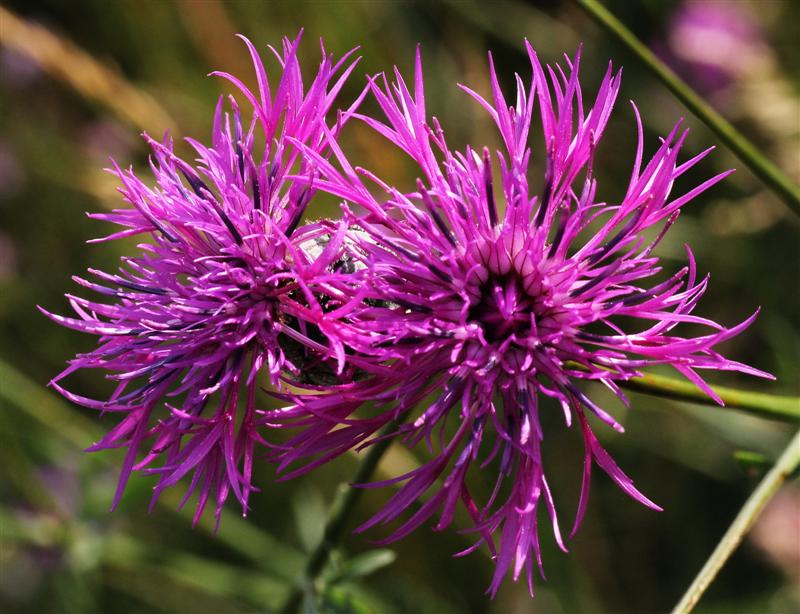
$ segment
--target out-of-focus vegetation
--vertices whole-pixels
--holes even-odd
[[[135,250],[135,242],[86,246],[85,241],[108,231],[83,213],[120,205],[113,179],[102,171],[110,155],[145,172],[147,150],[137,135],[141,130],[207,139],[214,105],[226,83],[204,75],[221,68],[255,83],[244,47],[233,33],[247,34],[262,50],[305,27],[302,57],[311,70],[318,60],[318,37],[337,55],[358,44],[364,57],[343,98],[357,97],[366,73],[411,66],[415,44],[422,43],[429,105],[445,126],[451,146],[494,144],[495,138],[485,113],[455,86],[458,81],[487,90],[486,49],[491,49],[507,86],[516,72],[530,74],[520,43],[527,35],[545,61],[559,61],[583,42],[582,80],[587,94],[599,81],[609,59],[625,67],[622,94],[596,163],[601,197],[612,200],[622,195],[634,153],[635,122],[625,99],[634,98],[642,112],[650,151],[684,111],[642,67],[569,2],[369,1],[274,2],[203,0],[3,0],[28,30],[5,14],[0,15],[0,557],[0,609],[5,612],[263,612],[280,604],[316,542],[336,486],[353,474],[357,459],[347,456],[295,482],[277,483],[271,466],[259,464],[252,514],[245,520],[231,504],[215,536],[209,518],[192,530],[189,511],[176,512],[179,492],[170,492],[148,516],[150,479],[133,478],[118,511],[108,513],[122,452],[82,453],[115,419],[69,406],[45,386],[74,353],[89,349],[94,340],[46,322],[34,305],[66,311],[65,292],[75,291],[69,277],[91,266],[113,270],[120,255]],[[348,537],[327,573],[326,611],[466,613],[664,612],[675,603],[753,487],[765,461],[776,458],[791,428],[738,413],[633,394],[630,410],[605,399],[628,429],[624,437],[600,428],[605,444],[644,492],[666,509],[661,515],[635,505],[598,471],[584,527],[561,554],[544,529],[546,582],[539,581],[532,601],[524,585],[507,582],[494,602],[483,595],[493,567],[485,552],[454,560],[450,555],[470,544],[470,536],[421,530],[386,550],[374,551],[369,540],[384,536],[379,530]],[[776,374],[777,384],[713,375],[716,383],[786,394],[799,392],[800,245],[797,219],[744,168],[687,208],[659,252],[668,268],[682,267],[685,242],[693,246],[701,269],[713,272],[712,283],[699,312],[723,323],[737,323],[760,304],[764,309],[754,327],[725,346],[726,354]],[[800,49],[797,44],[800,3],[718,0],[708,4],[750,25],[686,29],[686,6],[673,1],[615,2],[608,6],[795,179],[800,175]],[[701,603],[699,613],[788,612],[800,607],[800,491],[790,485],[777,497]],[[563,522],[575,512],[582,451],[578,435],[553,419],[546,426],[545,454]],[[382,160],[387,174],[411,185],[410,169],[376,137],[355,129],[345,137],[356,158]],[[730,154],[720,148],[685,179],[684,186],[737,164]],[[393,449],[383,460],[382,473],[398,474],[426,453]],[[687,156],[715,143],[709,132],[690,117]],[[387,499],[386,490],[367,491],[353,522],[365,519]],[[71,381],[76,392],[91,395],[103,389],[100,374],[78,374]],[[729,55],[719,54],[727,33],[735,38]]]

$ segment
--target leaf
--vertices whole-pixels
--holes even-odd
[[[318,612],[321,614],[375,614],[375,609],[348,591],[339,587],[329,587],[324,594]]]
[[[312,551],[323,538],[326,515],[326,506],[320,491],[311,486],[301,487],[292,500],[292,504],[296,529],[304,550],[308,552]]]
[[[395,552],[388,549],[376,549],[358,555],[346,560],[342,563],[333,571],[328,579],[330,585],[356,580],[362,578],[379,570],[393,563],[396,558]]]

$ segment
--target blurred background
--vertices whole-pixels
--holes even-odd
[[[292,483],[276,483],[272,466],[259,465],[250,518],[230,504],[216,536],[209,517],[191,529],[191,510],[175,511],[181,492],[174,490],[148,515],[150,478],[133,477],[118,511],[108,513],[122,452],[82,453],[116,418],[69,406],[45,386],[75,353],[91,349],[94,339],[56,326],[37,313],[36,304],[64,313],[68,307],[62,294],[76,290],[69,278],[90,266],[113,271],[120,255],[134,251],[134,241],[89,246],[84,242],[109,230],[83,214],[121,205],[114,180],[102,170],[110,156],[147,174],[142,130],[208,140],[217,96],[232,89],[206,73],[222,68],[255,85],[245,47],[233,34],[246,34],[262,49],[306,28],[301,60],[313,71],[319,59],[318,38],[336,55],[360,44],[364,58],[344,94],[345,102],[358,95],[365,76],[396,66],[409,73],[416,42],[422,43],[429,110],[440,118],[452,147],[492,144],[497,140],[483,111],[455,86],[459,82],[487,91],[486,50],[491,49],[506,87],[512,85],[514,71],[530,76],[521,41],[528,36],[544,61],[557,62],[583,42],[582,84],[589,99],[610,60],[624,68],[622,93],[596,162],[601,198],[613,200],[625,191],[635,148],[635,123],[627,99],[635,99],[644,119],[648,152],[685,111],[637,61],[570,2],[367,1],[309,2],[189,0],[2,0],[0,19],[0,527],[0,609],[4,612],[265,612],[281,603],[319,534],[336,486],[351,476],[358,460],[350,455]],[[624,437],[599,427],[602,442],[645,493],[666,509],[660,515],[639,507],[597,471],[587,518],[566,555],[557,550],[545,524],[542,533],[547,581],[538,581],[533,601],[523,583],[506,582],[494,602],[484,595],[493,567],[486,552],[450,558],[471,543],[468,535],[422,529],[386,550],[371,551],[382,530],[347,537],[331,571],[322,612],[481,613],[667,612],[678,600],[759,478],[759,468],[737,462],[736,451],[752,451],[772,461],[786,442],[792,428],[739,413],[632,394],[629,411],[595,390],[628,429]],[[692,244],[700,269],[714,274],[698,313],[729,325],[764,307],[757,323],[722,349],[727,355],[776,374],[776,384],[714,374],[710,381],[781,394],[799,394],[798,220],[722,147],[693,170],[678,190],[732,166],[739,172],[688,206],[659,252],[672,272],[684,264],[683,243]],[[606,5],[797,181],[800,171],[800,4],[791,0],[694,2],[609,0]],[[800,489],[790,485],[779,494],[701,602],[698,613],[786,613],[800,609]],[[546,435],[545,452],[563,524],[568,524],[577,504],[582,448],[579,434],[553,421]],[[386,174],[412,183],[412,171],[376,137],[357,129],[345,138],[356,159],[380,160]],[[392,448],[378,471],[385,477],[419,464],[426,451]],[[691,131],[684,159],[717,142],[712,134],[688,115]],[[352,523],[363,522],[391,495],[387,489],[366,492]],[[100,373],[73,376],[73,390],[91,396],[101,390]]]

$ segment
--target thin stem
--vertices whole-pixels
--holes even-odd
[[[774,395],[747,391],[721,386],[710,386],[723,401],[726,408],[740,409],[761,417],[795,422],[800,420],[800,397]],[[639,392],[656,396],[670,398],[718,407],[717,403],[691,382],[654,374],[646,374],[640,377],[616,382],[622,387]]]
[[[800,421],[800,397],[775,395],[745,391],[733,388],[720,386],[709,386],[723,400],[725,407],[743,410],[760,417],[792,422]],[[717,407],[717,403],[691,382],[655,374],[647,374],[627,380],[614,380],[620,387],[642,393],[665,398],[669,398]],[[587,369],[578,363],[570,361],[565,365],[572,369],[587,371]]]
[[[575,0],[579,5],[596,21],[629,48],[662,82],[689,110],[712,130],[745,165],[768,187],[781,197],[795,214],[800,215],[800,188],[772,162],[760,153],[757,147],[751,142],[668,67],[641,41],[604,6],[596,0]]]
[[[798,431],[773,467],[762,480],[741,509],[739,513],[681,600],[671,614],[688,614],[698,602],[707,588],[755,522],[767,504],[786,480],[800,465],[800,431]]]
[[[401,421],[395,420],[384,427],[379,434],[379,441],[371,446],[357,470],[350,484],[340,485],[331,508],[321,541],[311,554],[306,564],[302,581],[294,586],[283,607],[280,611],[284,614],[295,614],[301,606],[305,588],[314,586],[328,563],[333,552],[343,537],[349,520],[361,496],[363,488],[353,488],[352,484],[362,484],[368,482],[384,454],[392,442],[392,438],[383,438],[383,436],[395,431]]]

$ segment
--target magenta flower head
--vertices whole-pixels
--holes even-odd
[[[282,373],[298,375],[300,368],[291,354],[322,362],[344,353],[335,335],[336,323],[316,301],[325,282],[320,276],[336,258],[343,234],[324,228],[328,243],[313,259],[299,247],[324,231],[319,224],[298,224],[314,192],[313,170],[298,146],[321,153],[336,130],[325,127],[325,118],[356,62],[346,63],[352,52],[337,62],[322,49],[322,61],[312,81],[305,88],[297,55],[300,36],[274,52],[282,73],[273,91],[255,47],[245,39],[257,73],[258,92],[252,92],[232,74],[215,73],[236,84],[253,109],[252,119],[244,124],[234,97],[230,99],[232,114],[224,113],[222,97],[216,109],[210,147],[188,138],[198,157],[194,165],[178,157],[169,138],[161,144],[144,135],[152,147],[151,168],[157,183],[151,188],[131,170],[124,171],[115,164],[112,172],[123,183],[120,191],[131,207],[89,216],[115,224],[123,229],[99,241],[146,234],[136,257],[124,258],[118,273],[89,270],[95,280],[75,279],[81,285],[103,296],[105,303],[68,295],[77,318],[48,314],[55,322],[99,337],[97,349],[78,356],[50,384],[78,405],[122,415],[119,424],[89,449],[128,448],[114,501],[115,507],[133,470],[159,475],[153,498],[188,474],[193,476],[185,499],[198,492],[197,521],[210,497],[219,511],[231,490],[247,512],[255,445],[263,442],[257,430],[255,401],[258,374],[264,370],[275,385]],[[106,400],[95,400],[69,392],[59,382],[79,369],[101,369],[116,386]]]
[[[560,405],[567,426],[576,423],[585,443],[585,463],[575,529],[585,514],[593,465],[599,466],[626,494],[647,507],[660,509],[640,491],[600,445],[589,424],[596,419],[622,433],[623,427],[584,391],[584,381],[601,382],[627,404],[617,383],[638,375],[649,365],[669,365],[721,402],[697,372],[707,368],[770,376],[719,355],[714,347],[744,330],[756,315],[729,329],[692,313],[708,282],[699,278],[689,249],[687,267],[665,276],[653,251],[686,204],[730,173],[724,172],[681,194],[672,194],[675,182],[710,151],[679,162],[686,133],[676,126],[647,161],[643,157],[643,130],[635,107],[639,141],[628,186],[619,202],[601,202],[591,166],[620,88],[620,75],[609,68],[591,105],[584,98],[578,78],[579,53],[563,67],[542,67],[532,47],[525,42],[533,74],[529,87],[517,76],[516,99],[509,105],[502,92],[490,57],[491,97],[487,99],[465,87],[496,123],[503,146],[493,157],[488,148],[451,151],[438,121],[426,116],[422,68],[418,52],[412,92],[396,69],[395,83],[376,77],[369,87],[386,119],[359,118],[412,158],[418,169],[417,185],[405,191],[382,182],[377,171],[354,168],[334,144],[338,166],[307,148],[322,177],[314,184],[346,201],[343,207],[350,226],[346,247],[369,297],[348,316],[348,325],[359,332],[350,339],[352,353],[374,360],[374,372],[318,394],[295,394],[293,406],[270,414],[271,420],[300,428],[283,453],[282,468],[301,463],[287,475],[298,474],[348,449],[375,443],[378,429],[399,419],[393,435],[410,445],[426,440],[434,458],[414,471],[381,484],[401,483],[385,507],[358,530],[406,517],[387,541],[402,537],[438,513],[437,531],[449,525],[459,504],[471,515],[478,541],[466,553],[485,543],[495,558],[496,570],[489,590],[493,596],[510,570],[515,581],[524,570],[532,593],[532,568],[542,566],[538,533],[539,507],[546,508],[558,546],[564,547],[542,453],[541,412]],[[473,496],[467,474],[491,471],[493,486],[484,498]],[[675,329],[683,324],[701,325],[707,333],[684,338]],[[544,177],[534,177],[529,169],[532,155],[544,160]],[[545,139],[531,146],[534,120]]]

